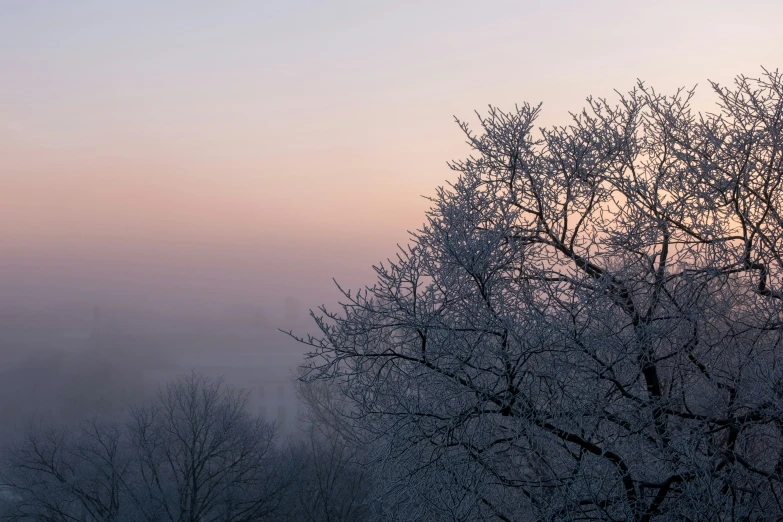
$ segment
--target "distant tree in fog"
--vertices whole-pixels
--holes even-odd
[[[130,429],[131,446],[135,452],[136,495],[146,520],[238,522],[260,520],[278,510],[285,483],[274,471],[274,427],[259,418],[249,416],[245,410],[247,395],[223,386],[222,382],[194,373],[161,391],[156,401],[146,407],[134,409]]]
[[[290,519],[305,522],[361,522],[373,519],[372,507],[375,480],[370,468],[366,467],[366,454],[361,446],[350,438],[351,430],[343,430],[338,416],[334,416],[335,409],[331,403],[336,397],[333,387],[324,382],[306,383],[298,382],[297,395],[307,408],[305,418],[301,419],[304,429],[301,437],[289,442],[288,449],[295,477],[288,494]]]
[[[1,461],[0,488],[4,489],[6,503],[0,506],[2,518],[14,520],[33,520],[57,522],[76,521],[112,521],[127,520],[128,509],[131,505],[126,489],[131,460],[123,431],[116,426],[93,421],[84,423],[72,433],[65,428],[32,430],[21,443],[17,444]]]
[[[376,268],[377,282],[358,293],[344,292],[342,309],[316,318],[323,335],[301,339],[313,347],[306,380],[332,382],[342,393],[330,403],[341,424],[370,450],[385,485],[389,517],[401,520],[781,520],[783,506],[783,75],[767,71],[759,80],[740,76],[731,89],[712,84],[719,103],[715,113],[697,114],[690,109],[691,91],[665,96],[641,83],[615,105],[593,98],[568,126],[534,130],[540,107],[523,105],[508,113],[491,107],[478,133],[460,121],[473,155],[450,166],[459,174],[453,185],[438,190],[425,224],[396,258]]]
[[[123,424],[83,423],[79,429],[35,429],[6,454],[0,463],[1,517],[8,520],[75,521],[96,521],[245,522],[272,519],[280,510],[284,492],[291,479],[291,473],[282,473],[279,458],[274,446],[275,427],[245,412],[246,395],[194,372],[161,390],[156,400],[132,410],[130,422]]]
[[[289,447],[289,455],[296,470],[295,477],[288,494],[289,519],[304,522],[361,522],[371,519],[370,500],[372,489],[372,478],[368,470],[364,468],[357,454],[358,448],[338,436],[330,436],[311,427],[302,440],[293,441]]]

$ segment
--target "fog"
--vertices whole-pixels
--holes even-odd
[[[373,5],[346,1],[314,6],[306,2],[246,2],[224,9],[184,2],[160,3],[22,2],[0,2],[0,113],[0,367],[3,371],[0,422],[6,435],[37,416],[59,421],[114,406],[151,392],[160,380],[192,366],[229,374],[236,368],[267,368],[278,379],[300,363],[303,349],[276,329],[310,330],[307,309],[337,300],[332,278],[351,289],[373,281],[372,265],[386,259],[423,221],[427,203],[422,197],[453,177],[445,161],[464,156],[463,138],[452,119],[492,103],[507,107],[525,101],[547,103],[541,123],[567,122],[566,111],[579,107],[587,94],[602,96],[631,87],[639,77],[666,89],[753,72],[759,63],[772,64],[780,57],[779,8],[765,5],[761,17],[730,2],[683,6],[674,3],[653,7],[606,1],[599,9],[569,1],[544,5],[453,3]],[[720,30],[730,31],[732,38],[715,37]],[[637,37],[627,43],[629,25]]]
[[[308,310],[324,303],[334,306],[338,295],[332,278],[354,287],[370,279],[372,263],[382,257],[379,246],[346,247],[347,240],[336,238],[330,246],[322,239],[288,246],[268,231],[276,224],[257,219],[255,237],[249,233],[246,242],[235,238],[165,239],[158,230],[150,230],[145,237],[133,231],[135,220],[129,219],[111,235],[101,235],[88,228],[65,234],[27,232],[24,226],[0,237],[0,433],[5,439],[23,432],[29,424],[70,422],[94,415],[124,416],[128,406],[144,400],[160,386],[193,369],[213,377],[224,376],[228,385],[250,391],[252,411],[280,424],[288,435],[295,429],[298,408],[290,378],[302,362],[305,348],[279,330],[302,334],[315,331]],[[58,219],[42,220],[49,230],[58,227]],[[206,214],[200,222],[207,228],[215,219]],[[33,197],[29,205],[41,204]],[[111,181],[103,182],[106,193]]]
[[[76,230],[69,234],[24,234],[24,228],[0,237],[0,373],[0,432],[4,438],[20,433],[32,422],[56,423],[69,422],[93,415],[123,415],[129,405],[142,401],[164,384],[193,368],[210,376],[224,376],[228,385],[251,390],[251,407],[270,421],[281,421],[288,434],[294,429],[298,409],[290,380],[306,349],[279,330],[302,334],[314,331],[309,309],[324,303],[334,306],[338,294],[331,277],[354,287],[371,276],[371,257],[381,258],[379,248],[353,254],[339,239],[329,246],[313,242],[287,246],[268,236],[273,223],[257,220],[257,238],[243,241],[205,237],[198,240],[160,238],[159,231],[151,230],[146,238],[129,232],[135,221],[129,220],[111,236]],[[58,226],[55,218],[44,222],[50,229]],[[201,222],[208,226],[214,219],[206,215]],[[356,258],[364,260],[363,268],[355,268]]]
[[[112,418],[125,414],[127,408],[147,398],[160,386],[194,369],[213,377],[225,376],[226,384],[251,391],[250,409],[271,421],[277,421],[284,432],[290,432],[296,423],[297,407],[290,378],[303,353],[302,348],[276,329],[282,326],[305,332],[309,327],[304,310],[297,299],[290,297],[278,308],[266,309],[260,305],[239,305],[206,312],[204,306],[174,311],[113,303],[89,304],[83,300],[63,301],[56,305],[22,305],[5,302],[0,309],[0,342],[2,346],[2,377],[0,381],[0,411],[3,437],[7,439],[23,431],[32,423],[70,423],[95,415]]]
[[[128,413],[186,375],[223,379],[228,388],[247,393],[246,413],[269,422],[277,434],[275,473],[296,454],[301,475],[289,482],[305,484],[322,457],[342,470],[346,491],[363,482],[361,458],[341,454],[352,446],[329,434],[307,448],[306,400],[299,399],[296,378],[308,348],[284,333],[317,334],[310,310],[339,308],[340,287],[355,290],[376,281],[375,266],[393,257],[423,223],[436,189],[458,179],[448,162],[472,154],[455,119],[469,120],[490,103],[503,109],[545,103],[536,125],[569,125],[588,95],[615,101],[641,80],[668,94],[700,83],[694,110],[713,108],[707,78],[731,86],[736,74],[758,75],[760,64],[778,68],[783,49],[780,33],[783,5],[761,2],[573,2],[316,2],[268,0],[217,5],[195,2],[117,2],[0,0],[0,447],[49,427],[66,426],[72,435],[86,418],[124,425],[125,446],[139,449]],[[308,392],[325,400],[320,415],[330,416],[329,387]],[[351,519],[323,507],[330,520]],[[421,375],[424,387],[434,379],[426,368]],[[403,384],[399,404],[407,404],[408,388]],[[304,444],[286,455],[286,444]],[[354,498],[329,492],[324,498]]]

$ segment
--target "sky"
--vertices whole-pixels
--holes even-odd
[[[639,78],[663,91],[700,84],[698,102],[709,108],[708,78],[725,84],[741,72],[752,76],[783,65],[783,1],[425,1],[331,1],[273,0],[206,2],[195,0],[144,1],[0,0],[0,302],[39,306],[67,302],[116,303],[163,309],[216,309],[249,304],[275,309],[294,299],[305,308],[338,300],[332,278],[351,288],[372,283],[372,265],[389,257],[423,221],[427,195],[454,177],[446,163],[470,153],[453,118],[470,119],[489,104],[510,109],[516,102],[544,103],[541,124],[565,123],[588,95],[613,97],[614,90],[629,90]]]

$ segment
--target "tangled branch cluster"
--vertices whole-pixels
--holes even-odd
[[[434,196],[427,221],[395,259],[376,267],[377,283],[355,294],[345,291],[343,309],[315,317],[323,336],[299,339],[312,345],[306,380],[330,379],[341,391],[340,413],[345,426],[373,448],[373,462],[384,471],[389,518],[468,520],[779,520],[783,515],[783,163],[783,74],[766,70],[760,79],[739,76],[731,89],[711,84],[719,99],[717,113],[697,113],[690,108],[693,90],[665,96],[641,83],[614,104],[592,97],[568,127],[534,128],[541,107],[523,105],[508,113],[491,107],[476,133],[460,121],[473,154],[450,165],[459,178]]]

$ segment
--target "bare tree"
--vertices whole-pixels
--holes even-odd
[[[5,500],[2,513],[3,518],[17,520],[35,520],[56,522],[79,521],[101,521],[108,522],[132,519],[122,517],[131,503],[126,494],[125,483],[130,462],[121,430],[114,426],[93,421],[84,423],[72,434],[66,429],[47,429],[31,430],[23,442],[17,444],[3,460],[0,482],[5,489]]]
[[[508,113],[491,107],[487,116],[479,116],[480,134],[459,121],[474,155],[451,164],[459,178],[433,198],[427,221],[395,259],[376,267],[377,283],[356,293],[344,291],[342,310],[314,316],[323,336],[299,339],[311,345],[308,380],[331,379],[339,385],[343,399],[333,403],[354,434],[374,449],[376,466],[384,471],[390,518],[462,520],[779,520],[783,515],[783,360],[783,75],[765,70],[761,78],[738,77],[732,89],[711,84],[719,102],[715,113],[694,113],[690,107],[693,90],[664,96],[641,83],[614,104],[593,97],[569,126],[535,130],[540,106],[523,105]]]
[[[373,500],[375,478],[372,474],[372,468],[368,466],[366,450],[352,436],[352,430],[337,413],[340,409],[332,403],[340,397],[328,382],[316,382],[306,383],[299,381],[296,388],[299,400],[306,406],[305,414],[300,420],[304,429],[301,438],[295,439],[289,443],[288,450],[295,477],[288,493],[292,510],[289,514],[289,520],[299,520],[303,522],[359,522],[371,519],[371,507]]]
[[[274,472],[274,428],[260,419],[251,417],[245,411],[247,396],[224,386],[220,380],[211,380],[199,374],[193,373],[161,391],[156,402],[147,407],[134,410],[130,430],[133,446],[137,452],[136,463],[139,483],[136,488],[138,501],[147,520],[179,522],[236,522],[260,520],[279,509],[285,482]]]
[[[269,520],[279,513],[285,490],[292,474],[282,472],[278,453],[274,447],[274,426],[245,413],[246,395],[197,373],[193,373],[160,390],[156,400],[145,406],[132,409],[130,423],[115,425],[93,422],[85,423],[78,429],[35,429],[4,457],[0,471],[0,518],[23,521],[82,522],[168,521],[173,522],[237,522]]]
[[[293,441],[289,448],[290,460],[295,470],[295,477],[288,492],[288,497],[290,504],[286,520],[297,520],[303,522],[358,522],[370,520],[370,506],[373,478],[368,470],[362,467],[358,448],[335,434],[330,437],[310,426],[302,440]]]

